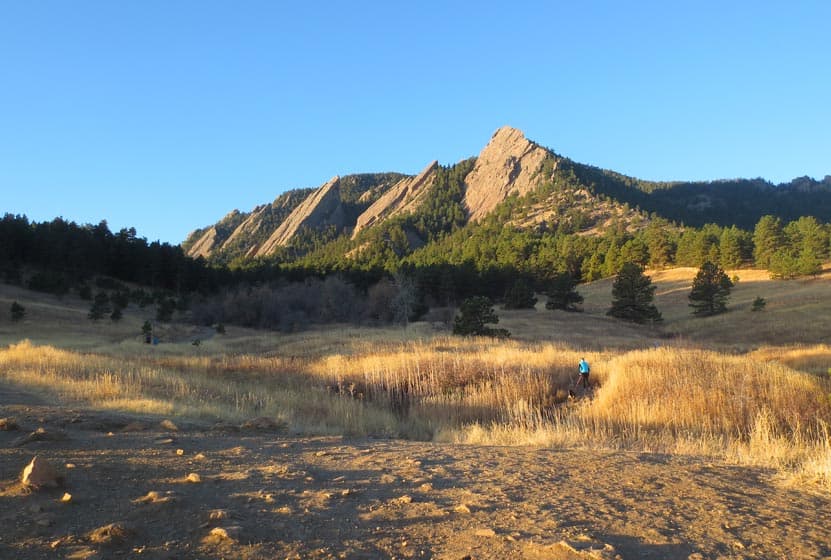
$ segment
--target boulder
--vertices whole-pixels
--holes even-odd
[[[46,460],[35,456],[31,461],[24,469],[21,476],[21,481],[24,486],[35,489],[48,488],[57,488],[63,480],[53,466]]]

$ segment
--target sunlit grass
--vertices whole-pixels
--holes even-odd
[[[32,311],[25,325],[0,324],[0,339],[14,342],[0,350],[0,379],[58,401],[100,409],[205,422],[238,422],[265,415],[285,423],[293,433],[398,436],[469,444],[586,446],[702,456],[777,469],[790,484],[831,489],[831,377],[831,348],[826,343],[825,319],[803,322],[804,310],[830,317],[827,278],[792,282],[770,282],[757,271],[745,271],[735,291],[734,311],[713,320],[690,319],[686,307],[686,287],[695,271],[680,269],[655,273],[667,324],[654,330],[635,327],[604,317],[606,281],[585,286],[586,312],[582,314],[543,311],[498,311],[515,338],[505,341],[451,337],[422,322],[399,328],[324,327],[291,335],[230,328],[225,336],[181,323],[165,327],[162,345],[144,345],[138,332],[143,317],[132,312],[118,325],[92,324],[72,302],[54,302],[41,295],[27,306]],[[572,401],[567,398],[580,356],[592,363],[593,398]],[[789,329],[813,343],[771,343],[768,337]],[[758,293],[769,300],[769,309],[755,314],[744,308]],[[37,335],[33,342],[19,340],[29,333]],[[803,303],[791,308],[795,292]]]

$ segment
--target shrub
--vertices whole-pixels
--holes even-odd
[[[766,299],[757,296],[754,300],[751,307],[751,311],[756,312],[761,311],[765,308],[766,304]]]
[[[11,319],[14,323],[23,319],[25,315],[25,308],[16,301],[11,304],[10,311]]]

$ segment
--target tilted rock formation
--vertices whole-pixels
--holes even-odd
[[[215,226],[211,226],[194,242],[186,252],[187,255],[192,258],[197,258],[199,257],[208,258],[216,246],[217,230]]]
[[[193,258],[202,257],[207,258],[214,252],[224,243],[230,232],[233,232],[245,215],[237,210],[233,210],[221,219],[218,223],[203,230],[198,230],[190,235],[187,241],[182,245],[186,246],[186,254]]]
[[[353,238],[363,229],[393,216],[415,210],[422,201],[424,196],[429,190],[435,179],[435,173],[439,163],[433,160],[419,175],[402,179],[392,187],[372,204],[357,219],[353,234]]]
[[[496,131],[490,141],[480,154],[473,169],[464,180],[467,186],[464,201],[471,221],[477,221],[485,216],[510,195],[516,193],[521,196],[535,189],[543,178],[539,174],[543,161],[551,154],[547,150],[526,139],[522,132],[510,127],[503,127]]]
[[[277,247],[286,245],[297,232],[303,227],[318,229],[331,225],[341,228],[347,225],[345,221],[345,212],[340,197],[339,186],[340,178],[336,176],[311,194],[298,206],[291,213],[279,226],[257,251],[255,256],[265,256],[274,252]]]

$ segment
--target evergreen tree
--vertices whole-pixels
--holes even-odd
[[[159,302],[157,307],[156,320],[160,322],[168,322],[172,320],[173,313],[176,309],[176,300],[168,297],[164,297]]]
[[[770,257],[767,265],[771,278],[776,279],[791,279],[799,276],[799,269],[800,265],[798,255],[786,247],[782,247],[774,252]]]
[[[752,241],[748,233],[743,231],[733,225],[732,227],[723,229],[719,243],[720,263],[723,268],[727,269],[731,268],[733,269],[738,268],[743,265],[748,255],[748,248],[752,245]]]
[[[485,325],[490,324],[494,324],[498,323],[499,319],[493,309],[493,303],[489,298],[482,296],[476,296],[464,300],[460,306],[459,315],[455,318],[453,330],[454,334],[465,336],[488,336],[500,338],[510,337],[510,333],[505,329],[494,329]]]
[[[151,322],[148,320],[146,320],[141,327],[142,333],[146,343],[150,344],[152,337],[152,332],[153,328]]]
[[[99,320],[112,311],[110,305],[109,297],[106,292],[100,291],[95,296],[92,305],[88,314],[88,318],[92,320]]]
[[[653,303],[655,288],[650,277],[645,275],[642,268],[638,265],[633,263],[625,263],[616,277],[612,289],[612,304],[607,314],[614,317],[638,323],[655,322],[663,320],[661,315]]]
[[[552,310],[579,311],[581,310],[576,306],[583,302],[583,297],[576,291],[577,281],[574,277],[567,273],[560,273],[555,275],[549,283],[546,293],[548,297],[546,304],[546,309]]]
[[[654,218],[650,222],[644,232],[645,240],[649,253],[649,263],[651,267],[658,268],[670,265],[675,260],[676,243],[670,230],[671,224],[666,220],[659,218]]]
[[[537,302],[537,298],[535,297],[533,288],[523,279],[519,279],[509,288],[505,295],[505,302],[504,307],[507,309],[533,309]]]
[[[17,322],[23,319],[25,315],[25,308],[16,301],[11,304],[10,310],[10,314],[12,322]]]
[[[776,252],[784,247],[785,243],[784,234],[780,219],[771,215],[766,215],[761,218],[756,225],[753,236],[754,250],[754,259],[757,267],[768,268],[770,264],[771,259]]]
[[[688,297],[690,302],[689,306],[693,308],[693,314],[697,316],[708,316],[718,314],[726,311],[726,304],[733,284],[722,268],[708,261],[703,264],[693,281],[692,289]]]

